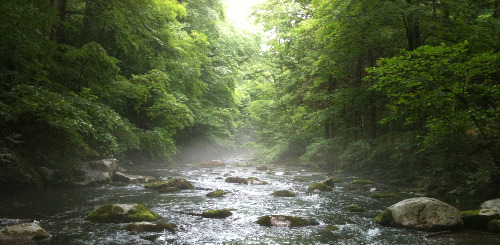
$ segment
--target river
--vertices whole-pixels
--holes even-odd
[[[144,165],[136,167],[127,167],[129,174],[147,175],[162,179],[174,176],[184,177],[194,184],[198,189],[166,194],[143,188],[143,184],[133,184],[125,186],[75,187],[53,187],[35,191],[20,191],[16,193],[3,194],[0,204],[0,226],[35,220],[52,235],[49,239],[31,242],[35,244],[500,244],[500,234],[466,231],[454,232],[428,237],[434,233],[411,230],[383,227],[373,222],[373,218],[381,211],[398,200],[388,199],[372,199],[370,190],[348,188],[351,181],[359,178],[345,173],[332,173],[300,167],[278,166],[269,171],[257,171],[255,166],[248,166],[243,158],[226,159],[226,166],[218,168],[203,168],[196,164],[158,165]],[[85,221],[85,216],[100,205],[113,202],[143,204],[164,217],[163,221],[176,224],[178,229],[175,233],[167,232],[135,233],[122,230],[123,224],[102,224]],[[316,219],[320,225],[297,228],[263,227],[255,223],[258,217],[269,214],[290,215]],[[308,186],[326,177],[337,177],[341,179],[332,192],[320,192],[308,191]],[[208,219],[187,214],[222,208],[229,208],[234,215],[224,219]],[[223,174],[241,177],[256,177],[269,183],[268,185],[250,185],[225,183]],[[209,198],[204,195],[215,188],[231,192],[222,198]],[[271,195],[275,190],[291,190],[297,193],[297,197],[275,197]],[[365,208],[365,212],[349,212],[345,208],[353,204]],[[398,191],[382,184],[377,184],[378,190],[386,192]],[[338,230],[328,230],[329,225],[338,226]],[[406,191],[397,194],[405,196]]]

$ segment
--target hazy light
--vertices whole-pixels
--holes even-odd
[[[225,0],[226,4],[226,15],[229,21],[238,29],[244,29],[255,32],[259,31],[259,29],[253,22],[249,17],[252,11],[252,6],[256,4],[265,2],[267,0]]]

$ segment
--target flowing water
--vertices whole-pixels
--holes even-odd
[[[65,188],[51,188],[35,191],[4,194],[0,201],[0,227],[20,222],[36,220],[45,229],[51,233],[51,238],[33,242],[33,244],[500,244],[500,234],[464,231],[428,237],[434,233],[411,230],[383,227],[374,223],[373,218],[381,211],[397,201],[389,199],[382,200],[370,198],[370,188],[353,189],[348,187],[355,176],[339,173],[334,174],[300,167],[277,167],[271,171],[257,171],[255,166],[246,166],[244,159],[226,159],[226,166],[218,168],[203,168],[196,164],[178,165],[150,165],[135,169],[131,166],[127,173],[151,176],[161,179],[176,176],[184,177],[193,183],[197,189],[167,194],[143,188],[143,184],[135,184],[119,187],[110,185],[97,187]],[[161,221],[177,224],[178,228],[177,232],[146,232],[138,233],[121,230],[124,224],[102,224],[85,221],[85,216],[100,205],[116,202],[121,203],[142,203],[165,218]],[[271,214],[289,215],[316,219],[320,225],[297,228],[271,227],[263,227],[254,222],[261,216]],[[336,185],[333,192],[320,192],[308,191],[308,186],[326,177],[339,177],[343,181]],[[268,185],[250,185],[225,183],[223,174],[240,177],[256,177],[269,183]],[[188,214],[223,208],[231,209],[233,215],[224,219],[210,219]],[[274,191],[286,189],[296,192],[298,197],[275,197],[271,195]],[[211,198],[204,196],[215,188],[231,192],[222,198]],[[344,208],[354,204],[365,208],[366,212],[349,212]],[[389,187],[376,185],[382,191],[390,191]],[[339,230],[329,230],[330,225],[338,226]]]

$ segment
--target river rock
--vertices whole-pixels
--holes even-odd
[[[385,211],[375,218],[376,222],[382,225],[387,226],[410,228],[433,231],[455,229],[462,226],[462,221],[459,210],[443,202],[436,199],[424,197],[420,197],[403,200],[391,206]]]
[[[254,177],[251,177],[247,178],[247,184],[252,185],[267,185],[268,183],[268,182],[257,179],[259,178]]]
[[[465,227],[475,229],[486,230],[490,221],[500,219],[500,214],[492,210],[488,209],[483,209],[479,210],[473,210],[463,211],[460,213]]]
[[[318,222],[313,219],[307,219],[298,217],[279,215],[268,215],[264,216],[258,217],[257,224],[264,226],[273,227],[300,227],[305,226],[318,225]]]
[[[333,189],[332,187],[320,182],[309,186],[308,189],[308,190],[312,191],[316,190],[323,191],[332,191]]]
[[[167,188],[171,187],[175,187],[181,190],[192,189],[194,189],[194,185],[188,181],[184,178],[173,178],[163,181],[161,181],[149,183],[144,186],[146,188],[152,189],[156,189],[158,190]]]
[[[230,183],[236,183],[243,184],[247,184],[247,179],[239,177],[227,177],[225,180],[225,182]]]
[[[47,232],[41,227],[38,224],[33,222],[34,223],[22,223],[5,227],[0,230],[0,244],[16,244],[25,242],[27,243],[33,239],[38,239],[45,238],[51,235]]]
[[[212,210],[206,211],[201,214],[202,217],[207,218],[219,218],[219,219],[228,217],[232,215],[232,212],[228,209],[219,209],[215,210]]]
[[[328,177],[318,183],[321,183],[331,187],[334,187],[335,180],[332,177]]]
[[[500,198],[495,199],[486,201],[480,205],[480,209],[485,209],[492,210],[498,213],[500,213]]]
[[[222,161],[218,160],[213,160],[209,161],[206,161],[201,163],[202,166],[205,167],[220,167],[225,165],[226,164]]]
[[[73,174],[69,177],[69,182],[76,185],[85,186],[99,184],[110,184],[113,177],[113,174],[116,169],[116,159],[104,159],[98,161],[84,162],[76,164],[73,168]]]
[[[90,213],[85,219],[85,220],[97,222],[102,223],[121,223],[130,222],[151,221],[155,221],[163,217],[151,211],[150,209],[143,205],[137,204],[106,204],[101,206]]]
[[[115,172],[113,175],[113,180],[114,182],[131,183],[148,183],[153,181],[155,179],[152,177],[147,176],[133,175],[127,174],[120,172]]]
[[[280,197],[293,197],[297,196],[297,194],[289,190],[278,190],[280,191],[276,191],[271,195],[275,196]]]
[[[141,222],[135,222],[127,225],[122,228],[128,231],[141,232],[160,232],[166,230],[173,232],[178,227],[174,224],[169,224],[161,222],[147,222],[145,221]]]

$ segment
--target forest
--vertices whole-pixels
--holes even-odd
[[[109,158],[121,161],[171,163],[191,157],[194,162],[244,150],[255,151],[254,157],[263,164],[309,165],[369,174],[378,173],[386,179],[408,183],[436,181],[450,190],[460,187],[472,198],[484,200],[496,197],[500,184],[500,0],[270,0],[255,7],[252,14],[264,32],[254,33],[234,28],[226,19],[223,0],[10,0],[0,2],[0,187],[30,188],[44,186],[41,169],[69,168],[77,162]]]

